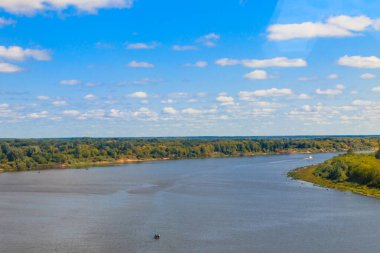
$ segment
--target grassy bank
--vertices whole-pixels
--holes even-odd
[[[342,191],[349,191],[358,194],[380,198],[380,188],[376,186],[372,183],[375,177],[378,177],[378,172],[376,167],[368,167],[366,160],[371,160],[373,163],[372,155],[364,154],[359,154],[357,155],[345,155],[336,157],[327,161],[322,164],[299,168],[288,173],[288,176],[294,179],[309,182],[322,187],[330,188]],[[339,164],[339,166],[345,167],[346,171],[342,173],[341,178],[333,179],[329,179],[326,175],[321,173],[321,171],[326,170],[326,165],[330,164]],[[358,172],[365,173],[367,178],[366,181],[361,180],[356,180],[352,177],[358,176]],[[350,162],[348,164],[341,162],[347,160],[348,158]],[[344,170],[344,168],[338,168],[340,169]],[[332,169],[334,170],[338,167]]]

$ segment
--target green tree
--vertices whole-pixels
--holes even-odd
[[[378,159],[380,159],[380,149],[376,152],[375,157]]]

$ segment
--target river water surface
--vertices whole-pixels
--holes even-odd
[[[87,252],[91,253],[178,252],[211,253],[215,252],[284,253],[377,253],[380,247],[380,200],[316,187],[309,184],[288,179],[286,174],[289,170],[328,159],[335,154],[316,154],[312,160],[306,160],[304,155],[259,156],[255,157],[150,162],[115,167],[34,172],[0,174],[0,252],[35,253],[69,252],[76,253]],[[156,241],[152,238],[156,232],[161,233],[161,239]]]

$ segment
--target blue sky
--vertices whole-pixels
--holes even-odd
[[[270,1],[234,0],[209,1],[97,0],[0,0],[0,137],[139,136],[266,135],[372,134],[377,134],[380,121],[380,53],[379,49],[380,27],[379,2],[367,0]]]

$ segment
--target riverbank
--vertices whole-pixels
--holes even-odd
[[[251,157],[256,156],[279,155],[303,154],[307,155],[312,154],[323,153],[327,153],[338,152],[335,150],[311,150],[283,150],[276,152],[251,152],[237,153],[229,155],[224,155],[217,153],[211,156],[190,157],[178,158],[173,157],[153,158],[134,159],[128,158],[124,158],[115,160],[97,161],[84,161],[72,163],[45,164],[23,170],[18,170],[14,168],[6,169],[0,169],[0,173],[14,172],[33,171],[47,170],[62,169],[81,169],[93,167],[106,166],[114,166],[133,163],[137,163],[157,161],[177,160],[190,159],[198,159],[221,158]]]
[[[296,180],[299,180],[309,182],[321,187],[339,190],[340,191],[349,191],[361,195],[373,197],[380,198],[380,189],[368,187],[369,186],[361,185],[356,183],[344,182],[339,182],[326,179],[315,175],[314,173],[317,168],[317,165],[314,165],[306,167],[298,168],[289,172],[288,176]]]

